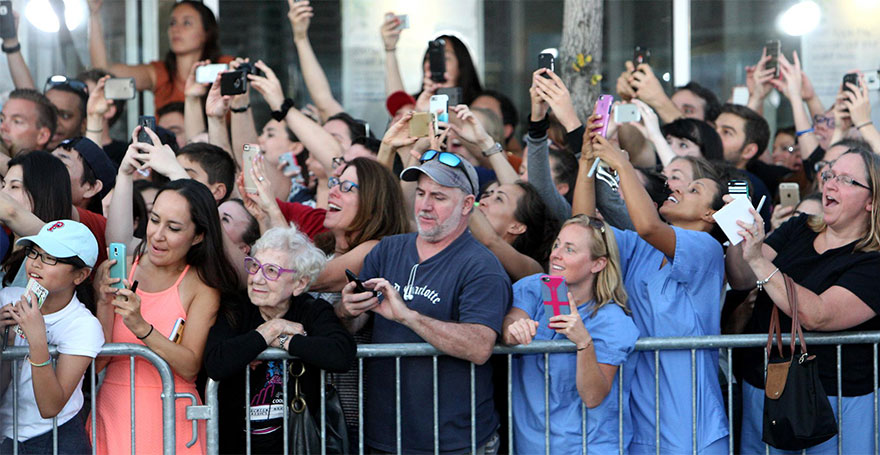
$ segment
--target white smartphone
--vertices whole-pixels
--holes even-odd
[[[865,71],[864,74],[868,90],[880,90],[880,70],[872,70],[868,71]]]
[[[435,95],[430,98],[429,111],[431,114],[436,116],[436,120],[442,122],[448,122],[448,106],[449,96],[444,94]]]
[[[134,78],[110,78],[105,82],[104,91],[106,100],[129,100],[134,98],[136,93],[135,82]]]
[[[633,104],[619,104],[614,107],[614,123],[620,124],[630,122],[638,122],[642,119],[637,105]]]
[[[198,67],[195,74],[196,82],[202,84],[213,83],[216,79],[218,74],[228,69],[228,64],[211,64],[199,67]]]
[[[737,86],[733,88],[731,101],[733,104],[746,106],[748,104],[749,94],[748,88],[745,86]]]

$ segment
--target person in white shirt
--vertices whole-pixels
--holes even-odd
[[[18,453],[51,453],[53,449],[53,417],[58,419],[58,454],[90,453],[91,448],[83,423],[78,414],[83,404],[82,383],[85,371],[104,343],[104,336],[100,323],[77,297],[77,287],[85,286],[99,254],[97,241],[85,225],[71,220],[60,220],[46,223],[37,235],[20,238],[15,244],[25,248],[27,257],[25,267],[28,278],[35,281],[49,292],[41,306],[33,292],[19,287],[11,287],[0,290],[0,330],[8,334],[8,345],[29,347],[29,356],[12,369],[12,380],[17,382],[17,398],[10,385],[0,400],[0,453],[12,453],[13,437],[18,439]],[[18,429],[15,435],[13,425],[13,407],[17,399]],[[49,354],[48,345],[57,346],[59,354],[54,363]]]

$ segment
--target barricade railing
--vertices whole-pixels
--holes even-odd
[[[131,416],[131,453],[135,455],[135,421],[136,417],[135,406],[135,357],[140,357],[151,363],[157,370],[162,383],[161,395],[162,403],[163,455],[175,455],[175,398],[187,398],[196,399],[189,394],[175,395],[174,377],[170,367],[157,353],[143,345],[123,343],[111,343],[103,346],[97,357],[120,356],[129,356],[131,392],[130,396]],[[19,363],[24,362],[29,350],[24,346],[6,348],[0,355],[3,362],[12,362],[13,377],[8,387],[13,394],[13,454],[18,455],[18,407],[19,395],[17,376],[19,369]],[[93,359],[86,375],[91,387],[90,407],[91,411],[89,424],[91,428],[92,455],[96,453],[96,398],[97,394],[95,366],[95,359]],[[53,454],[58,454],[58,424],[57,417],[53,419]],[[50,346],[49,350],[54,369],[59,352],[55,346]],[[193,421],[193,439],[188,443],[188,447],[196,442],[197,435],[196,426],[198,421]]]
[[[733,381],[733,365],[732,352],[734,348],[766,347],[767,335],[763,334],[688,337],[642,338],[636,344],[636,351],[654,351],[655,387],[655,417],[658,424],[655,430],[656,453],[666,453],[661,446],[660,395],[659,388],[660,352],[670,350],[689,350],[691,359],[691,384],[692,418],[690,423],[692,436],[692,452],[696,455],[698,442],[696,406],[696,353],[700,350],[716,349],[727,357],[726,372],[727,380],[728,451],[734,454]],[[432,357],[434,440],[434,452],[439,453],[437,358],[445,355],[428,343],[412,344],[364,344],[358,346],[357,355],[358,383],[358,418],[357,453],[363,454],[365,450],[363,429],[364,423],[363,407],[364,385],[363,377],[364,359],[382,357],[395,358],[396,380],[395,394],[396,412],[395,430],[397,453],[401,453],[401,416],[400,359],[406,357]],[[545,453],[550,454],[549,395],[549,355],[556,353],[575,352],[575,345],[567,340],[554,341],[534,341],[526,346],[495,346],[493,355],[507,355],[507,400],[508,446],[511,453],[517,453],[514,446],[512,402],[512,364],[514,354],[544,354],[545,438]],[[842,345],[873,344],[874,436],[874,454],[878,453],[878,382],[877,354],[880,335],[880,331],[819,334],[809,334],[804,337],[810,345],[837,345],[837,373],[838,381],[837,396],[828,396],[832,400],[836,399],[840,410],[842,399],[841,378],[842,374],[841,349]],[[206,391],[206,404],[201,407],[190,407],[187,417],[207,419],[207,446],[209,455],[217,454],[219,449],[217,394],[219,383],[209,379]],[[288,453],[287,433],[290,401],[287,391],[287,361],[293,359],[286,352],[274,347],[263,352],[257,359],[283,360],[284,374],[284,454]],[[478,443],[476,439],[474,367],[471,363],[470,384],[471,427],[470,449],[476,453]],[[321,402],[319,419],[321,431],[322,455],[326,453],[326,428],[324,391],[325,375],[321,370]],[[623,399],[623,368],[618,368],[618,435],[623,433]],[[581,402],[582,453],[589,453],[586,437],[588,409]],[[250,454],[250,423],[247,419],[250,415],[249,374],[246,373],[246,402],[247,450]],[[838,418],[838,453],[842,454],[843,431]],[[625,450],[623,440],[619,437],[618,450],[622,455]],[[785,344],[789,343],[789,334],[782,337]],[[769,454],[769,447],[765,446],[765,451]]]

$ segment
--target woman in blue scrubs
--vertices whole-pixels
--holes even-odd
[[[594,181],[586,175],[596,157],[618,171],[621,192],[636,231],[613,231],[619,247],[622,273],[634,322],[642,336],[656,337],[716,335],[720,334],[720,313],[723,288],[724,260],[721,245],[710,233],[716,227],[711,214],[722,207],[726,187],[719,175],[697,179],[685,187],[677,187],[659,209],[659,214],[626,154],[595,133],[588,133],[590,137],[585,138],[575,196],[574,213],[591,213],[595,212]],[[629,362],[634,363],[633,375],[624,374],[624,383],[631,383],[632,441],[628,453],[692,453],[710,454],[727,452],[728,421],[724,409],[718,377],[718,349],[696,350],[693,378],[690,350],[661,350],[657,366],[653,351],[637,351]],[[591,130],[605,120],[590,118]],[[692,399],[692,381],[696,382],[696,404]],[[659,404],[655,399],[655,387],[659,387]],[[659,422],[655,419],[659,405]]]
[[[513,306],[505,318],[503,328],[503,342],[508,345],[529,344],[533,339],[546,340],[568,339],[576,344],[576,353],[551,353],[547,367],[541,354],[518,355],[513,358],[512,377],[514,446],[510,453],[545,453],[545,368],[549,368],[549,401],[550,453],[581,454],[583,438],[582,402],[587,408],[586,439],[588,453],[617,453],[628,441],[621,441],[618,431],[618,394],[617,371],[633,350],[639,334],[626,309],[627,297],[622,285],[617,248],[609,226],[600,220],[580,215],[565,222],[557,237],[550,254],[549,274],[564,277],[567,287],[570,313],[549,317],[545,313],[541,274],[532,275],[515,282]],[[624,411],[628,408],[629,388],[624,391]],[[624,413],[624,426],[628,427],[628,412]]]

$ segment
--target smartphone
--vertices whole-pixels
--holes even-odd
[[[0,38],[6,39],[11,38],[16,38],[17,36],[11,0],[0,0]]]
[[[745,86],[737,86],[733,88],[732,95],[732,104],[740,105],[745,106],[748,104],[749,94],[748,88]]]
[[[847,73],[843,78],[842,89],[846,91],[852,92],[852,90],[845,84],[850,83],[858,87],[860,86],[858,73]]]
[[[797,183],[784,182],[779,184],[779,192],[780,202],[782,206],[789,206],[793,207],[798,205],[800,201],[799,184]]]
[[[439,95],[434,95],[430,98],[429,111],[431,114],[436,115],[437,120],[441,122],[448,122],[448,109],[449,99],[448,95],[444,95],[438,94]]]
[[[148,128],[155,133],[156,131],[156,118],[153,116],[140,116],[138,120],[138,125],[142,127],[138,134],[137,138],[138,142],[154,145],[151,138],[143,128]]]
[[[781,50],[781,44],[779,40],[768,40],[765,45],[766,54],[770,56],[771,58],[767,63],[765,67],[767,69],[771,69],[771,68],[775,70],[774,77],[779,77],[778,57]]]
[[[548,319],[558,315],[566,315],[571,313],[568,297],[568,288],[563,276],[542,275],[540,279],[542,286],[542,298],[544,311]]]
[[[614,122],[620,124],[628,122],[639,122],[641,119],[641,115],[637,105],[633,104],[620,104],[614,107]]]
[[[286,174],[292,173],[295,174],[301,172],[301,169],[296,162],[296,160],[292,152],[288,152],[279,156],[279,163],[285,163],[285,166],[282,171]]]
[[[399,24],[396,29],[397,30],[409,29],[409,24],[408,15],[398,15],[397,18],[399,20]]]
[[[427,137],[430,135],[432,120],[433,117],[431,113],[427,112],[415,112],[409,122],[409,135],[416,138]]]
[[[597,131],[604,137],[606,136],[609,123],[608,120],[613,102],[613,95],[603,94],[598,97],[598,98],[595,104],[594,114],[602,114],[603,126]]]
[[[29,302],[31,302],[28,292],[32,292],[37,300],[38,308],[41,308],[48,295],[48,290],[41,285],[34,279],[30,278],[27,283],[25,293]],[[25,337],[24,331],[17,324],[14,329],[16,333],[22,337]],[[13,305],[15,305],[17,301],[13,299]]]
[[[446,82],[445,74],[446,70],[445,53],[445,40],[441,38],[429,41],[428,52],[430,75],[431,80],[437,82]]]
[[[129,100],[135,98],[136,91],[134,78],[110,78],[105,83],[104,90],[105,98],[109,100]]]
[[[555,73],[555,57],[550,53],[541,53],[538,57],[538,68],[545,68]],[[542,74],[546,78],[550,78],[550,76],[546,74]]]
[[[632,63],[636,67],[640,64],[650,64],[651,50],[647,47],[637,46],[634,47],[634,53]]]
[[[120,281],[111,285],[111,287],[119,289],[126,288],[122,281],[122,280],[128,278],[127,272],[126,251],[126,245],[123,243],[118,243],[114,242],[109,245],[109,250],[108,259],[118,261],[114,265],[110,267],[110,278],[119,278]]]
[[[448,88],[441,88],[436,91],[436,95],[446,95],[448,98],[447,106],[456,106],[462,103],[462,89],[459,87],[450,87]]]
[[[375,298],[378,294],[376,290],[371,291],[365,288],[362,282],[353,272],[346,268],[345,273],[347,278],[349,282],[355,282],[355,292],[357,293],[372,292]]]
[[[242,70],[235,71],[227,72],[221,74],[221,95],[236,95],[245,93],[247,89],[247,72]]]
[[[175,323],[168,338],[171,341],[178,344],[181,342],[182,337],[185,324],[185,318],[178,318]]]
[[[256,144],[244,144],[242,158],[243,163],[244,183],[245,191],[252,194],[257,193],[257,187],[251,175],[251,170],[253,167],[253,159],[261,153],[260,147]]]
[[[210,64],[202,66],[196,68],[195,78],[197,83],[204,84],[212,83],[217,79],[217,75],[228,69],[228,64],[221,63],[217,64]]]
[[[751,199],[748,190],[748,182],[744,180],[730,180],[728,183],[728,193],[734,198],[746,198],[749,202]]]

